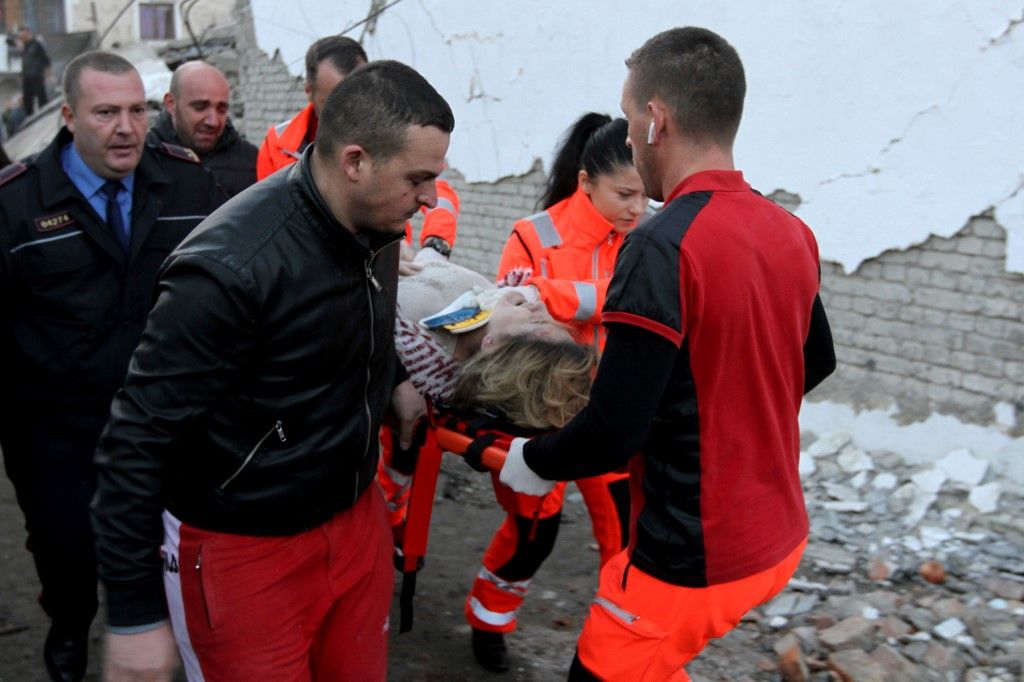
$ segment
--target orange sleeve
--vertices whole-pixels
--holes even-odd
[[[512,269],[529,269],[535,273],[537,272],[537,264],[527,246],[526,242],[517,229],[521,222],[517,222],[505,244],[500,258],[496,278],[500,282]]]
[[[553,317],[557,320],[574,325],[599,323],[610,280],[609,278],[582,280],[572,280],[545,278],[536,274],[525,283],[536,286],[544,303]]]
[[[454,247],[457,230],[457,223],[460,205],[459,199],[455,191],[447,181],[439,178],[436,180],[437,204],[435,208],[426,211],[419,242],[421,246],[426,239],[433,236],[443,239],[450,247]]]

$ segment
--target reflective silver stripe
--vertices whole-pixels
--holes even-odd
[[[543,248],[549,248],[561,245],[562,241],[560,236],[548,212],[544,211],[527,218],[534,226],[537,235]]]
[[[157,221],[167,221],[190,220],[202,220],[206,218],[206,215],[183,215],[181,216],[162,216],[157,218]]]
[[[479,579],[490,582],[503,591],[523,596],[527,593],[530,582],[530,579],[518,581],[507,581],[499,577],[484,567],[483,566],[478,574]]]
[[[437,204],[434,209],[431,209],[431,212],[438,210],[445,210],[449,212],[454,216],[458,217],[458,213],[453,203],[446,198],[439,197],[437,200]]]
[[[600,605],[616,617],[628,624],[632,624],[641,618],[640,617],[625,610],[603,597],[599,596],[594,598],[594,603]]]
[[[578,306],[573,319],[577,321],[584,321],[590,319],[596,311],[597,301],[597,293],[595,285],[582,282],[573,282],[573,284],[578,301]]]
[[[385,474],[396,484],[404,488],[410,484],[412,479],[412,475],[406,475],[384,464]]]
[[[502,626],[510,624],[516,620],[516,610],[504,613],[495,612],[485,608],[476,597],[471,596],[469,601],[473,615],[486,624],[494,626]]]
[[[283,134],[294,119],[294,118],[285,121],[276,125],[274,128],[276,134],[279,138]]]
[[[9,253],[13,254],[25,248],[61,240],[71,237],[78,236],[83,234],[83,230],[78,230],[56,236],[45,238],[23,243],[11,249]]]

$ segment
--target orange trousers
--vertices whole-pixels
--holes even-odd
[[[697,656],[710,640],[724,635],[736,626],[744,614],[780,593],[797,569],[806,544],[805,539],[782,561],[774,567],[740,580],[698,588],[682,587],[663,582],[629,565],[628,551],[623,551],[606,564],[601,572],[598,591],[580,635],[577,652],[580,661],[591,674],[601,680],[671,681],[682,682],[690,679],[683,666]]]
[[[560,483],[546,496],[533,496],[517,493],[499,482],[497,473],[492,473],[492,482],[497,500],[508,514],[495,534],[483,558],[482,566],[473,584],[464,609],[467,620],[472,627],[491,632],[511,632],[517,626],[517,612],[527,594],[532,577],[553,549],[559,525],[566,484]],[[600,553],[600,565],[604,564],[619,553],[628,543],[629,500],[628,493],[628,473],[611,473],[575,481],[587,506]]]

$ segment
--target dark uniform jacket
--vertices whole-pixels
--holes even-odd
[[[312,181],[309,150],[298,163],[236,196],[211,216],[172,253],[160,275],[155,304],[123,388],[117,395],[97,452],[98,490],[93,509],[100,576],[106,586],[109,624],[121,627],[155,622],[165,615],[161,561],[157,551],[163,536],[160,511],[164,507],[184,523],[206,530],[244,535],[292,535],[317,526],[353,504],[373,482],[378,458],[378,431],[395,382],[394,329],[399,235],[371,234],[359,240],[334,218]]]
[[[51,65],[51,61],[45,47],[36,39],[34,38],[23,47],[22,62],[22,74],[27,77],[39,78],[43,76],[47,68]]]
[[[16,163],[5,168],[0,179],[0,372],[4,378],[1,403],[8,404],[0,420],[0,437],[22,427],[24,418],[58,420],[66,413],[95,415],[97,435],[108,412],[110,400],[125,376],[128,362],[144,327],[159,267],[171,250],[222,200],[210,176],[180,148],[146,148],[136,172],[133,191],[131,250],[127,259],[113,234],[63,171],[59,151],[73,139],[69,131],[62,129],[50,145],[29,164]]]
[[[221,136],[212,150],[208,153],[200,155],[200,161],[214,176],[224,193],[230,198],[256,182],[256,164],[258,149],[252,144],[242,138],[228,119]],[[152,144],[166,142],[176,145],[183,145],[176,135],[170,115],[167,111],[163,111],[157,117],[147,136],[147,140]]]

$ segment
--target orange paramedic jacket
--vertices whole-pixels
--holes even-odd
[[[529,267],[533,275],[524,283],[536,286],[543,301],[554,318],[572,326],[578,342],[593,345],[597,351],[603,349],[607,331],[600,325],[600,317],[615,261],[625,235],[615,231],[613,225],[598,212],[588,197],[580,188],[574,194],[540,213],[517,221],[502,253],[496,276],[500,282],[510,270]]]
[[[257,159],[257,180],[261,180],[280,169],[288,166],[298,160],[304,150],[306,141],[314,139],[318,120],[311,102],[293,118],[269,128],[259,151]]]

